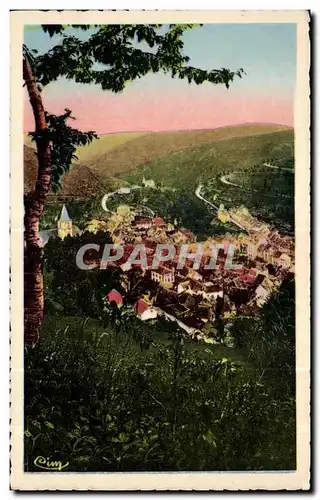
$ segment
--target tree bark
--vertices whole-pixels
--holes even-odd
[[[36,80],[27,57],[23,57],[23,75],[33,113],[35,125],[38,166],[38,173],[35,188],[33,193],[25,198],[24,233],[25,244],[24,253],[24,337],[27,344],[35,345],[38,341],[43,320],[44,304],[44,291],[42,265],[42,250],[39,235],[39,219],[43,211],[45,200],[50,188],[51,182],[51,165],[52,165],[50,141],[46,135],[47,127],[44,109],[40,92],[37,86]]]

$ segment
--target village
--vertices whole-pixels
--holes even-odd
[[[216,319],[228,321],[234,316],[255,314],[269,298],[272,292],[279,288],[283,280],[294,276],[294,243],[291,237],[284,236],[253,218],[243,206],[232,212],[233,218],[237,218],[246,229],[248,233],[241,233],[237,236],[225,235],[218,238],[209,239],[203,243],[204,250],[199,267],[195,265],[194,258],[186,258],[183,268],[178,268],[178,254],[173,258],[164,262],[156,269],[151,268],[157,243],[171,243],[178,247],[188,243],[190,255],[197,251],[196,237],[188,230],[165,222],[160,216],[150,217],[137,213],[131,215],[131,223],[118,226],[113,240],[124,245],[124,254],[116,264],[123,272],[123,286],[125,297],[116,290],[110,290],[106,298],[109,303],[114,302],[121,308],[124,302],[131,303],[135,312],[142,321],[153,320],[162,315],[178,323],[180,327],[193,336],[198,336],[204,331],[208,331]],[[138,264],[128,265],[128,256],[133,250],[134,246],[143,243],[146,248],[147,264],[144,268]],[[237,269],[229,269],[225,266],[229,244],[234,244],[236,249],[235,258],[239,265]],[[207,269],[211,255],[208,248],[213,244],[220,245],[215,269]]]
[[[117,245],[122,244],[124,250],[121,258],[106,265],[121,268],[122,278],[122,292],[113,288],[107,292],[105,299],[107,304],[121,308],[125,304],[131,307],[137,316],[143,321],[155,320],[162,316],[178,323],[180,327],[193,337],[201,338],[204,332],[212,332],[214,323],[217,319],[228,323],[233,317],[254,315],[266,302],[272,293],[280,287],[283,280],[294,278],[294,242],[291,237],[280,235],[278,231],[258,221],[243,207],[232,210],[232,216],[247,230],[237,235],[228,234],[202,242],[202,254],[196,265],[195,260],[198,244],[194,235],[188,230],[166,222],[159,216],[151,217],[139,212],[125,211],[121,206],[119,211],[125,214],[111,232],[113,240]],[[188,253],[183,266],[179,265],[178,251],[171,259],[166,258],[155,269],[152,265],[158,243],[163,244],[171,244],[178,249],[183,245],[188,245]],[[75,234],[72,222],[65,206],[63,206],[56,233],[61,238]],[[143,244],[146,250],[146,265],[128,263],[128,257],[136,246]],[[230,243],[235,247],[234,261],[239,265],[230,268],[225,265]],[[214,245],[219,245],[215,268],[208,266],[211,256],[210,249]],[[87,255],[86,264],[100,266],[100,261]],[[223,206],[220,212],[225,216]]]

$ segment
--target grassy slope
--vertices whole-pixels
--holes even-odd
[[[63,179],[62,186],[58,194],[60,199],[79,198],[92,196],[106,191],[105,184],[105,180],[98,172],[92,172],[89,168],[84,165],[74,165]],[[25,193],[31,192],[34,188],[36,180],[37,170],[37,162],[35,153],[33,149],[27,146],[24,146],[24,189]],[[53,201],[56,197],[51,193],[48,198]]]
[[[94,140],[91,144],[78,148],[76,154],[78,157],[80,162],[94,161],[94,159],[99,157],[102,155],[107,153],[113,149],[121,146],[136,139],[144,136],[148,134],[147,132],[123,132],[125,133],[109,134],[100,135],[98,140]]]
[[[127,174],[130,179],[134,181],[140,181],[143,175],[149,178],[151,177],[157,182],[165,181],[166,185],[181,187],[182,183],[185,187],[194,187],[199,178],[204,181],[212,178],[212,176],[223,172],[234,171],[240,168],[246,168],[271,156],[273,149],[279,147],[279,144],[285,144],[293,141],[293,130],[285,130],[269,134],[252,135],[245,137],[240,137],[208,143],[201,144],[178,152],[169,154],[153,161],[146,162],[138,167],[135,171]]]
[[[149,133],[125,142],[86,162],[86,165],[92,169],[108,176],[118,176],[142,164],[153,161],[159,158],[191,148],[197,147],[202,144],[208,144],[235,138],[255,136],[281,131],[288,130],[288,127],[276,125],[243,125],[239,126],[227,127],[213,130],[202,130]]]
[[[83,329],[84,337],[89,337],[93,334],[97,335],[98,337],[106,331],[106,329],[98,320],[81,316],[65,316],[61,315],[51,316],[47,315],[44,321],[43,334],[47,336],[64,332],[68,325],[68,335],[69,335],[80,330],[85,321],[85,325]],[[192,341],[185,344],[185,349],[190,352],[195,351],[203,352],[201,353],[206,357],[206,352],[210,351],[210,356],[212,356],[218,360],[227,357],[242,364],[247,364],[247,354],[245,348],[229,347],[223,344],[218,344],[214,345]],[[152,336],[154,341],[160,343],[164,346],[168,346],[172,345],[172,339],[169,339],[169,334],[162,331],[153,331]],[[140,351],[138,342],[135,347]]]
[[[65,176],[60,193],[60,197],[87,197],[105,191],[105,184],[114,183],[120,177],[122,181],[129,178],[141,181],[143,173],[167,184],[176,185],[182,183],[195,183],[200,174],[208,178],[215,172],[222,170],[234,170],[240,161],[242,165],[260,161],[261,158],[270,157],[271,150],[284,141],[292,141],[293,131],[287,127],[276,125],[257,125],[252,124],[222,128],[213,130],[179,131],[173,132],[108,134],[95,141],[89,146],[79,149],[79,163],[73,165],[69,173]],[[27,192],[34,185],[36,160],[30,147],[25,146],[25,185]],[[130,172],[138,175],[129,175]]]
[[[90,144],[86,146],[82,146],[78,148],[76,154],[78,157],[80,162],[84,162],[92,159],[100,155],[105,153],[113,148],[120,146],[126,142],[148,134],[148,132],[122,132],[124,133],[107,134],[103,134],[99,136],[99,140],[95,140]],[[24,143],[25,145],[34,149],[35,147],[35,143],[28,134],[25,134],[24,139]]]

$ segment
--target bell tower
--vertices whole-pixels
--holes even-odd
[[[69,235],[72,236],[73,234],[72,221],[70,218],[66,208],[65,205],[63,205],[58,223],[58,236],[62,239]]]

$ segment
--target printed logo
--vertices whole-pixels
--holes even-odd
[[[69,462],[63,465],[61,461],[50,461],[50,458],[45,458],[41,456],[39,456],[35,458],[34,463],[38,468],[49,471],[61,471],[61,470],[66,468],[69,464]]]

